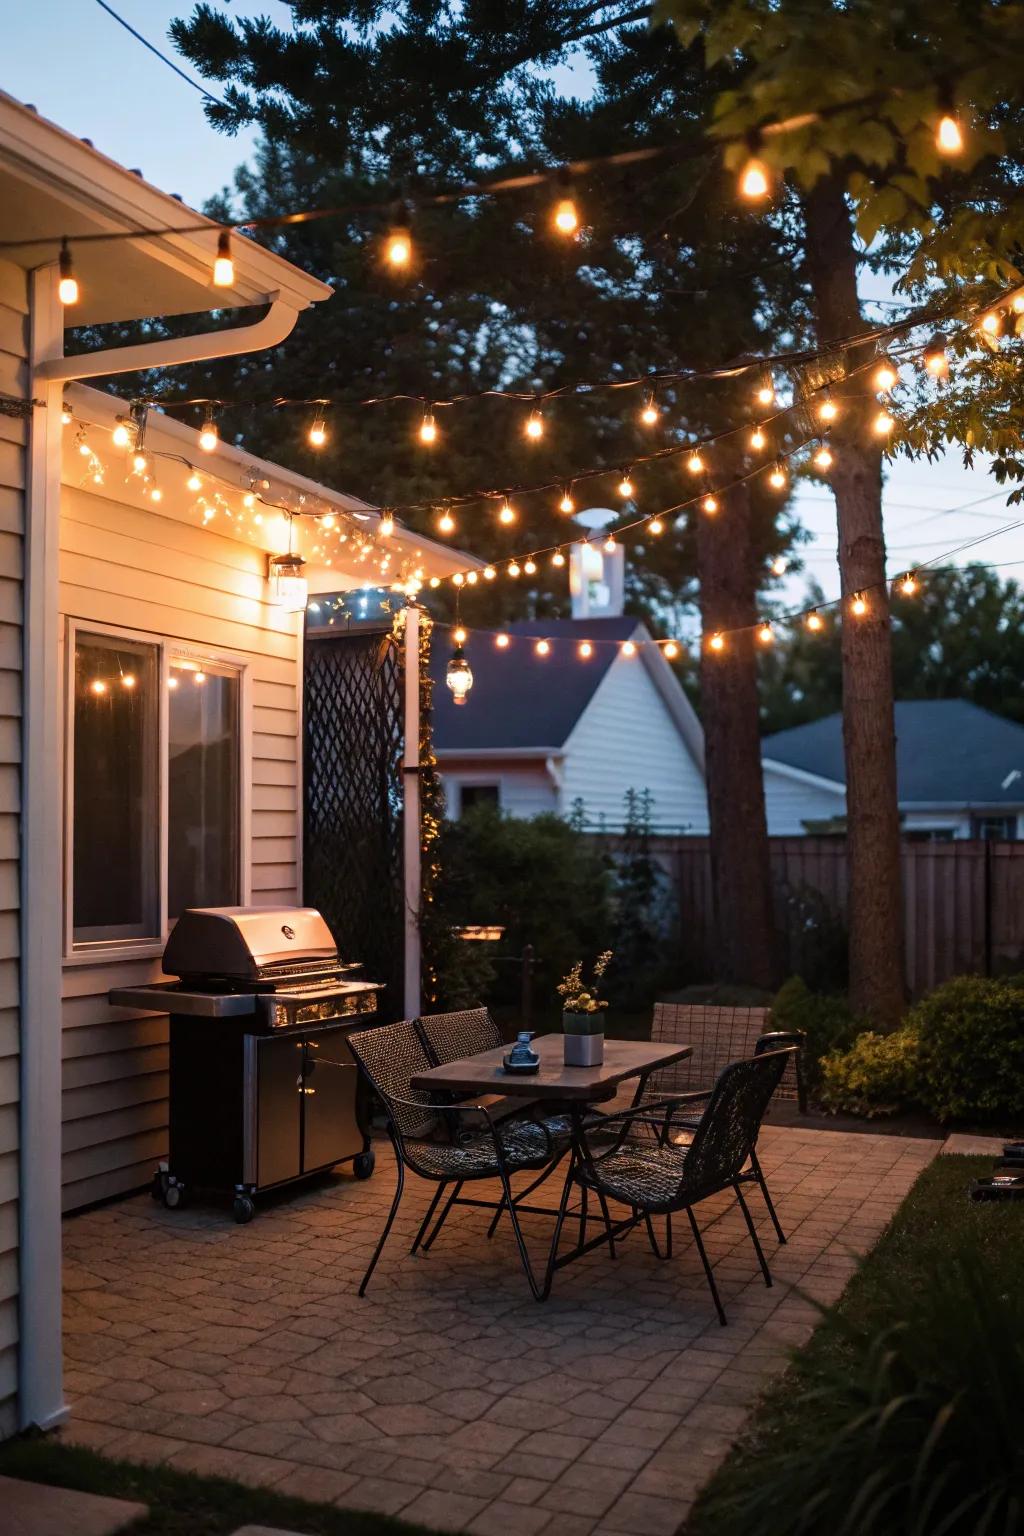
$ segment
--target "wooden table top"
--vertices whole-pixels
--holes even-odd
[[[539,1036],[531,1043],[542,1059],[538,1072],[529,1075],[506,1072],[501,1060],[511,1047],[503,1046],[418,1073],[411,1078],[412,1088],[466,1094],[500,1094],[534,1099],[594,1101],[613,1097],[618,1084],[629,1078],[644,1075],[692,1055],[693,1046],[612,1039],[606,1039],[603,1064],[591,1067],[566,1066],[563,1057],[563,1034],[553,1033]]]

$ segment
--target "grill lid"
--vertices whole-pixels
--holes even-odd
[[[337,947],[320,912],[309,908],[225,907],[186,909],[178,919],[165,948],[161,967],[166,975],[222,977],[254,982],[269,968],[286,967],[290,971],[338,963]]]

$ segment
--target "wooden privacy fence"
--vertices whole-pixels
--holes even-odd
[[[999,974],[1024,968],[1024,843],[957,840],[931,843],[905,841],[902,850],[907,986],[915,998],[957,973]],[[777,927],[785,950],[787,973],[805,968],[813,949],[845,944],[847,872],[845,838],[787,837],[769,839]],[[680,943],[687,967],[695,980],[713,980],[712,899],[709,841],[706,837],[655,836],[649,850],[667,872],[677,897]]]

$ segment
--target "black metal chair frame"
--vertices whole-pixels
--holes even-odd
[[[664,1110],[655,1143],[659,1150],[668,1150],[673,1118],[685,1104],[703,1098],[707,1101],[690,1146],[681,1150],[679,1182],[673,1195],[648,1201],[629,1199],[631,1216],[611,1223],[606,1233],[585,1246],[589,1249],[624,1236],[643,1221],[654,1256],[666,1260],[672,1256],[672,1215],[685,1209],[720,1323],[725,1326],[727,1319],[693,1208],[708,1198],[731,1189],[737,1198],[767,1287],[772,1285],[772,1276],[741,1186],[755,1182],[762,1190],[781,1241],[785,1242],[754,1151],[759,1124],[789,1057],[799,1048],[793,1044],[774,1050],[764,1050],[724,1068],[712,1089],[646,1102],[616,1114],[605,1115],[582,1130],[582,1166],[574,1176],[603,1197],[622,1203],[626,1197],[601,1178],[601,1165],[621,1151],[636,1123],[650,1124],[654,1110]],[[702,1180],[687,1178],[686,1163],[700,1158],[704,1142],[712,1140],[716,1130],[715,1121],[727,1104],[736,1073],[752,1068],[765,1075],[768,1088],[739,1155]],[[606,1134],[615,1123],[622,1127],[610,1145],[594,1153],[586,1132],[598,1130]],[[661,1214],[667,1219],[664,1251],[658,1244],[652,1219]]]

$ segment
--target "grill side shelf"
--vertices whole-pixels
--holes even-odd
[[[159,1012],[212,1018],[252,1016],[257,1011],[257,996],[252,993],[219,994],[187,991],[180,989],[176,983],[168,982],[132,987],[111,988],[107,995],[111,1005]]]

